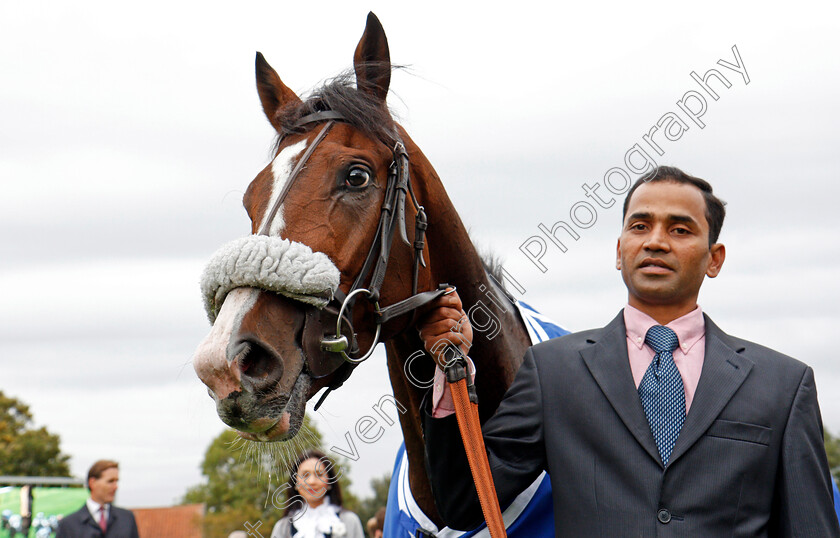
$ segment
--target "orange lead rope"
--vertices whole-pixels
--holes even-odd
[[[455,350],[454,346],[447,346],[458,358],[446,368],[446,376],[452,394],[456,417],[482,510],[491,538],[506,538],[506,531],[487,456],[482,434],[474,385],[468,379],[466,361],[459,351]]]

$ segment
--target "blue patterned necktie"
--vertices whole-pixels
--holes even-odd
[[[657,325],[650,328],[646,335],[645,341],[656,353],[639,386],[638,392],[663,464],[667,466],[675,443],[685,420],[686,412],[684,385],[680,374],[674,362],[672,352],[680,345],[677,336],[670,328]]]

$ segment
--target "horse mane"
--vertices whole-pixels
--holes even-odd
[[[280,142],[285,135],[307,131],[307,126],[298,124],[300,119],[310,114],[329,110],[340,113],[345,122],[372,138],[380,140],[390,146],[397,140],[396,125],[390,109],[381,101],[369,92],[361,91],[357,88],[354,70],[346,70],[310,91],[304,100],[287,106],[277,112],[277,119],[281,129],[276,138],[273,149],[276,153]],[[400,68],[396,65],[393,69]]]
[[[479,257],[486,272],[495,282],[499,287],[512,302],[514,301],[514,297],[508,289],[505,280],[504,269],[504,265],[499,256],[493,252],[487,251],[479,251]]]

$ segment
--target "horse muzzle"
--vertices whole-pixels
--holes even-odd
[[[228,294],[211,330],[198,347],[193,358],[193,365],[198,376],[207,387],[217,406],[217,411],[223,422],[240,431],[255,434],[265,433],[284,421],[292,428],[301,421],[312,378],[305,371],[302,351],[296,343],[301,338],[304,316],[297,303],[273,293],[266,293],[254,288],[236,288]],[[283,413],[292,415],[284,420]]]

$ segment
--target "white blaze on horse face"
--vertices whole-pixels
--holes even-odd
[[[193,366],[199,378],[213,391],[215,399],[222,400],[232,392],[241,390],[241,376],[238,368],[230,368],[238,352],[234,336],[238,334],[243,318],[254,306],[260,291],[254,288],[236,288],[228,294],[210,332],[199,345],[193,357]]]
[[[293,169],[296,162],[295,158],[306,148],[307,143],[306,139],[285,148],[278,154],[272,163],[271,168],[273,176],[273,180],[271,195],[269,202],[266,208],[266,213],[270,212],[284,188],[291,175]],[[278,237],[285,225],[282,204],[278,209],[272,221],[269,225],[268,235]],[[264,229],[265,225],[264,221],[267,215],[263,215],[259,229]]]

